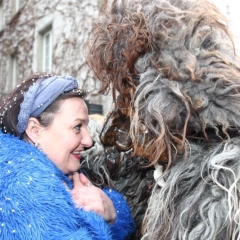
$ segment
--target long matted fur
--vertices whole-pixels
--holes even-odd
[[[111,89],[115,100],[115,107],[103,129],[100,139],[106,148],[113,147],[120,154],[131,152],[131,157],[125,157],[125,162],[137,158],[144,159],[147,163],[163,165],[165,170],[164,178],[166,185],[162,188],[155,186],[150,198],[143,226],[143,239],[160,239],[169,240],[186,239],[190,240],[201,239],[231,240],[239,238],[239,145],[240,109],[240,67],[227,21],[214,4],[206,0],[114,0],[111,10],[103,13],[94,27],[92,44],[89,55],[89,64],[102,84],[101,93]],[[118,167],[113,170],[108,168],[111,178],[122,176],[127,172],[136,173],[137,165],[127,169],[119,157]],[[136,193],[135,188],[122,178],[115,178],[118,186],[123,185],[122,192],[125,193],[125,189]],[[145,172],[138,181],[142,181],[148,172],[152,172],[152,168],[145,168]],[[142,215],[136,215],[136,219],[142,219]],[[136,213],[136,206],[132,205]],[[144,206],[140,204],[138,209]]]

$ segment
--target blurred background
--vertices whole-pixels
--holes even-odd
[[[99,83],[94,77],[86,62],[86,51],[89,41],[89,35],[94,19],[99,16],[101,11],[104,15],[104,10],[111,5],[112,0],[26,0],[0,0],[0,98],[2,98],[9,92],[21,81],[32,72],[41,71],[52,71],[59,74],[71,75],[78,79],[80,87],[89,90],[89,95],[87,100],[90,114],[98,114],[105,115],[110,109],[112,105],[112,100],[110,95],[104,96],[98,94]],[[235,37],[236,48],[240,50],[240,32],[239,28],[240,20],[238,11],[240,4],[237,0],[211,0],[218,6],[220,10],[230,21],[230,27]]]
[[[212,2],[216,4],[219,9],[229,20],[229,26],[234,36],[234,38],[235,44],[239,55],[240,47],[240,11],[240,2],[236,0],[211,0]]]

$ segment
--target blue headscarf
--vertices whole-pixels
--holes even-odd
[[[18,121],[17,128],[20,134],[21,134],[26,130],[29,117],[36,117],[40,115],[54,100],[64,92],[68,92],[79,87],[76,79],[70,76],[53,76],[43,80],[41,79],[35,82],[24,95],[24,99],[20,106],[20,111],[18,117]]]

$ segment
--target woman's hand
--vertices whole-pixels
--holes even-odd
[[[116,212],[112,202],[108,196],[99,188],[92,185],[90,181],[88,179],[84,174],[74,173],[73,178],[73,182],[74,186],[72,191],[71,192],[73,201],[74,201],[76,207],[81,208],[82,208],[86,211],[92,211],[102,216],[106,222],[112,224],[115,222],[116,218]]]

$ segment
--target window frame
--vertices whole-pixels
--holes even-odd
[[[52,42],[52,29],[49,30],[43,34],[42,39],[42,47],[43,45],[42,52],[42,70],[45,71],[51,71],[52,69],[52,53],[53,49]]]
[[[5,90],[6,90],[5,92],[7,93],[13,90],[16,86],[18,82],[18,76],[19,68],[18,61],[18,57],[16,52],[15,52],[11,54],[9,58],[9,70],[8,79]]]
[[[3,2],[4,1],[0,0],[0,31],[2,31],[4,26],[3,17]]]
[[[39,30],[37,32],[37,46],[36,44],[37,54],[36,71],[52,71],[52,69],[53,61],[52,63],[53,57],[53,37],[52,22],[50,22]],[[46,37],[49,36],[49,44],[46,46]],[[47,54],[46,47],[49,45],[48,54]],[[46,55],[48,55],[48,61],[46,61],[47,56]]]

